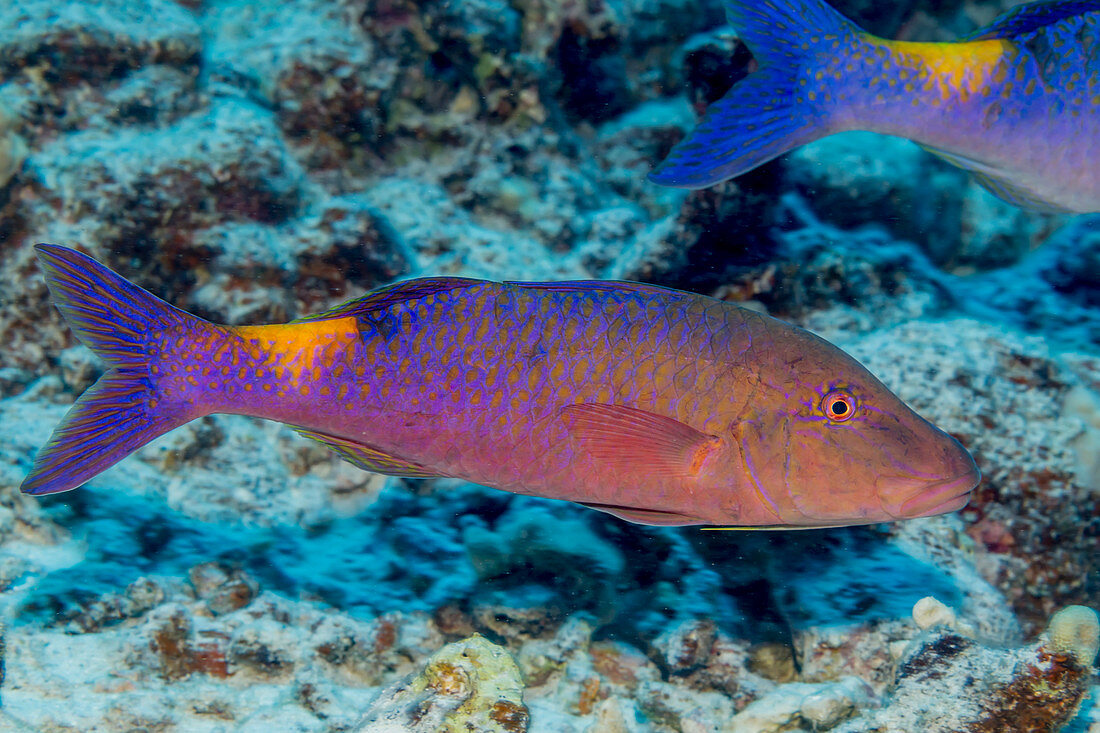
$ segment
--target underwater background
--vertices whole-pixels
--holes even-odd
[[[964,173],[901,139],[854,132],[819,140],[737,179],[695,192],[653,186],[645,176],[752,63],[716,0],[221,0],[0,0],[0,613],[4,622],[0,731],[740,731],[1100,731],[1100,694],[1092,668],[1060,635],[1083,627],[1054,614],[1070,605],[1100,606],[1100,217],[1029,213],[995,198]],[[449,480],[395,479],[362,472],[278,424],[216,414],[174,431],[76,491],[37,499],[17,489],[65,410],[104,370],[52,307],[31,245],[44,241],[78,247],[174,305],[223,324],[276,323],[304,316],[400,278],[429,274],[529,280],[604,278],[651,282],[736,301],[813,330],[857,357],[893,391],[968,447],[985,475],[969,506],[956,514],[863,528],[747,533],[639,526],[571,504],[518,496]],[[984,25],[1015,2],[941,0],[832,3],[867,30],[895,39],[952,40]]]

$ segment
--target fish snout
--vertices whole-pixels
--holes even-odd
[[[967,451],[956,443],[957,451],[946,461],[947,465],[933,477],[890,477],[887,485],[878,491],[884,510],[892,516],[901,519],[931,516],[956,511],[967,505],[970,493],[977,487],[981,477],[980,471]]]
[[[896,514],[899,518],[911,518],[936,515],[956,511],[966,506],[969,500],[970,494],[980,481],[980,474],[975,466],[973,471],[960,476],[926,485],[919,493],[901,504]]]

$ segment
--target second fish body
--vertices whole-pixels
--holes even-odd
[[[737,176],[793,148],[829,134],[850,130],[864,130],[909,138],[952,163],[973,172],[979,182],[1002,199],[1026,208],[1059,212],[1100,212],[1100,2],[1040,2],[1017,7],[966,39],[948,43],[895,42],[866,33],[820,0],[727,1],[727,17],[759,64],[759,69],[734,85],[728,94],[710,107],[705,118],[650,177],[659,184],[696,188]]]

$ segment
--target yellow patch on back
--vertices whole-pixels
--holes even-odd
[[[916,83],[926,90],[936,92],[941,103],[956,99],[964,103],[973,95],[987,91],[991,85],[1003,81],[1005,66],[1012,58],[1014,47],[1010,41],[999,39],[965,42],[933,43],[894,41],[868,36],[869,42],[886,47],[889,53],[885,63],[899,69],[898,74],[909,68],[917,73]]]
[[[295,385],[310,381],[310,377],[329,366],[326,357],[353,347],[360,336],[355,317],[347,317],[281,325],[251,326],[232,327],[232,332],[262,352],[265,357],[262,363],[285,367]]]

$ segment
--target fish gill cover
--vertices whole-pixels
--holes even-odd
[[[1063,606],[1100,606],[1097,309],[1098,218],[1050,213],[1095,202],[1094,2],[1028,5],[996,21],[1008,3],[723,2],[692,0],[593,3],[375,0],[27,2],[0,4],[0,281],[0,604],[4,618],[0,729],[676,731],[717,730],[1058,730],[1085,730],[1099,719],[1084,652],[1096,635],[1088,614],[1052,616]],[[111,367],[78,342],[51,302],[34,244],[73,246],[175,307],[233,328],[295,321],[409,277],[470,277],[496,281],[633,280],[740,304],[812,331],[854,357],[919,414],[960,442],[984,473],[966,508],[941,516],[851,529],[740,533],[642,526],[571,504],[495,491],[454,479],[381,478],[277,424],[234,415],[209,414],[168,433],[72,493],[38,498],[18,492],[40,449],[76,398]],[[820,74],[846,133],[826,136],[726,181],[691,192],[646,181],[659,162],[730,151],[689,145],[718,113],[755,113],[777,79]],[[899,96],[870,117],[842,104],[886,89]],[[687,466],[707,466],[709,442],[690,442]],[[992,97],[975,86],[1002,78],[1015,86]],[[785,13],[763,33],[750,15]],[[896,116],[946,140],[897,129]],[[128,327],[118,312],[94,328]]]

